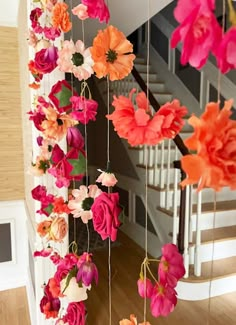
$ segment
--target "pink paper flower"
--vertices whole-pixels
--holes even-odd
[[[72,106],[73,112],[72,110],[71,116],[76,120],[82,123],[83,124],[87,124],[90,120],[95,121],[97,112],[98,104],[95,100],[91,99],[86,99],[85,97],[81,96],[72,96],[70,99]]]
[[[172,35],[171,42],[171,47],[175,48],[180,41],[183,43],[181,58],[181,64],[185,65],[188,63],[199,70],[206,62],[210,51],[214,51],[220,42],[222,31],[213,12],[215,4],[214,5],[215,0],[209,0],[205,1],[199,0],[192,1],[186,0],[178,0],[177,6],[174,12],[174,15],[180,26],[176,28]]]
[[[139,295],[143,298],[146,296],[147,298],[151,298],[153,292],[153,288],[154,288],[152,283],[150,279],[146,278],[146,285],[145,284],[145,280],[144,278],[140,278],[137,282],[138,287],[138,291]],[[146,290],[145,290],[145,286],[146,286]],[[146,291],[146,294],[145,292]]]
[[[86,5],[87,6],[88,16],[91,18],[98,18],[101,23],[104,22],[108,23],[108,22],[110,18],[110,14],[107,6],[106,5],[104,0],[82,0],[82,4]]]
[[[53,41],[61,35],[61,33],[59,29],[52,27],[46,27],[48,26],[44,27],[43,31],[44,35],[48,40],[52,40]]]
[[[151,312],[154,317],[164,316],[168,316],[174,309],[177,303],[176,291],[172,288],[167,285],[167,284],[158,283],[154,286],[153,293],[151,299],[151,305],[150,303]]]
[[[88,220],[92,219],[93,215],[91,209],[91,207],[94,202],[94,200],[103,192],[96,186],[98,185],[89,185],[87,189],[87,186],[81,185],[79,189],[74,189],[72,192],[73,199],[69,200],[68,205],[68,206],[71,210],[71,212],[74,216],[76,218],[81,217],[81,218],[84,223],[88,223]]]
[[[59,258],[57,255],[56,259],[56,263],[53,263],[57,265],[57,269],[54,275],[55,278],[59,283],[67,276],[71,269],[73,269],[77,264],[78,260],[78,256],[72,253],[69,253],[65,255],[64,258]]]
[[[103,186],[112,187],[118,182],[118,181],[113,173],[103,171],[99,169],[98,171],[102,172],[101,173],[97,179],[96,178],[96,182],[98,182],[102,184]]]
[[[52,241],[57,242],[61,243],[66,235],[68,231],[68,225],[64,217],[59,216],[55,216],[57,217],[54,217],[50,228],[50,231],[48,240],[54,240]]]
[[[35,48],[37,44],[38,40],[37,36],[36,35],[33,30],[29,30],[28,43],[29,45]]]
[[[165,245],[162,248],[162,257],[160,261],[158,272],[161,283],[166,283],[172,288],[176,287],[177,283],[178,280],[184,276],[185,272],[182,255],[178,252],[176,245],[170,243]]]
[[[86,261],[85,261],[81,263],[76,277],[77,281],[78,282],[82,281],[83,284],[88,287],[89,286],[90,286],[93,281],[94,280],[97,285],[98,281],[98,271],[96,266],[92,261],[91,257],[89,256]]]
[[[67,40],[63,42],[62,49],[58,53],[58,58],[57,63],[60,70],[64,72],[69,72],[74,74],[74,76],[80,80],[85,80],[89,78],[94,72],[92,68],[94,63],[91,57],[90,48],[85,49],[84,43],[80,39],[75,43],[71,40],[69,41]]]
[[[94,230],[98,232],[101,236],[103,240],[109,237],[111,241],[115,241],[117,236],[117,232],[120,225],[119,216],[122,210],[119,204],[119,193],[106,193],[104,192],[98,196],[95,200],[91,208],[93,215],[93,220]]]
[[[32,198],[35,200],[39,201],[41,204],[41,206],[39,210],[37,211],[36,212],[40,214],[45,214],[43,215],[49,216],[49,214],[46,209],[49,205],[53,203],[54,199],[54,195],[50,194],[47,194],[47,190],[45,186],[39,185],[38,186],[34,188],[31,192]]]
[[[222,73],[226,73],[230,70],[236,68],[236,54],[235,56],[236,50],[236,26],[232,26],[224,35],[217,49],[216,54],[217,64],[219,68]]]
[[[35,251],[33,255],[35,257],[46,257],[50,256],[53,250],[53,248],[49,246],[49,247],[46,248],[39,251]]]
[[[78,5],[72,9],[72,13],[77,16],[80,20],[84,20],[88,18],[89,18],[89,16],[87,10],[87,6],[81,3],[81,4]]]

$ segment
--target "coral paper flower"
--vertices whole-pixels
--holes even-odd
[[[59,216],[55,216],[57,217],[54,217],[50,228],[50,235],[49,239],[54,241],[55,242],[63,242],[63,240],[66,235],[68,230],[68,226],[66,221],[64,217]]]
[[[223,37],[217,49],[216,54],[217,63],[219,68],[222,73],[226,73],[230,70],[236,68],[236,54],[235,56],[236,50],[236,26],[232,26],[226,33]]]
[[[152,325],[148,322],[143,322],[138,324],[137,321],[137,317],[136,319],[135,315],[131,314],[130,316],[130,320],[126,319],[121,320],[119,323],[119,325],[138,325],[136,324],[141,325]]]
[[[108,22],[110,18],[110,14],[107,6],[104,0],[83,0],[81,1],[83,5],[87,6],[87,8],[88,16],[91,18],[98,18],[101,23],[104,22],[108,23]]]
[[[150,306],[152,315],[155,317],[164,316],[168,316],[174,309],[177,303],[176,291],[172,288],[165,284],[160,283],[156,283],[154,287],[153,294],[151,298],[151,302]]]
[[[46,319],[51,318],[57,318],[60,308],[60,301],[58,298],[54,298],[49,288],[49,284],[47,284],[44,288],[44,297],[41,299],[40,304],[40,308],[41,312],[45,314]]]
[[[58,53],[59,57],[57,61],[58,66],[61,71],[73,73],[75,77],[79,79],[80,81],[88,79],[94,72],[92,67],[94,63],[91,57],[90,48],[85,49],[84,43],[80,39],[75,43],[71,40],[69,41],[67,40],[63,42],[62,49]]]
[[[88,220],[92,219],[93,215],[91,209],[92,204],[94,203],[95,198],[96,198],[103,192],[96,186],[98,185],[89,185],[87,189],[87,186],[81,185],[79,189],[74,189],[72,192],[72,196],[75,198],[70,200],[69,199],[68,206],[71,210],[72,215],[73,214],[75,218],[81,217],[81,218],[84,223],[88,223]]]
[[[205,1],[199,0],[192,1],[186,0],[178,0],[177,6],[174,11],[174,15],[176,19],[180,24],[172,34],[171,43],[172,48],[176,47],[180,40],[183,44],[181,56],[181,64],[185,65],[188,63],[199,70],[206,62],[210,51],[214,51],[220,42],[222,32],[218,22],[212,11],[214,10],[214,0],[209,0]]]
[[[91,119],[91,121],[95,121],[96,119],[98,104],[95,100],[91,99],[87,99],[83,96],[72,96],[70,99],[72,106],[73,112],[72,110],[71,116],[76,120],[82,123],[83,124],[87,124]]]
[[[133,67],[133,62],[135,58],[135,54],[132,54],[133,50],[133,45],[128,41],[123,33],[113,26],[111,25],[106,28],[106,29],[99,31],[97,36],[94,38],[93,45],[91,49],[92,57],[94,61],[94,65],[93,68],[98,78],[104,77],[108,75],[111,81],[118,80],[122,79],[128,75],[131,71]]]
[[[69,14],[67,10],[68,8],[68,6],[65,2],[61,3],[57,2],[53,8],[52,13],[52,23],[53,27],[57,28],[66,33],[67,32],[71,29],[72,25],[71,21],[70,20]]]
[[[161,258],[158,270],[159,278],[162,284],[163,283],[167,283],[170,287],[174,288],[177,284],[177,281],[184,276],[185,272],[184,264],[182,255],[178,252],[176,245],[172,244],[168,243],[170,244],[165,244],[162,248],[162,258]]]
[[[228,186],[232,189],[236,189],[236,151],[235,147],[236,139],[236,121],[230,119],[231,114],[232,100],[228,100],[222,109],[220,109],[219,103],[210,103],[206,105],[205,111],[200,118],[193,116],[188,120],[189,124],[193,126],[194,132],[192,136],[185,140],[185,145],[191,150],[196,151],[196,155],[189,155],[182,157],[181,164],[183,169],[187,175],[187,178],[180,184],[183,186],[190,184],[194,184],[198,183],[198,191],[206,187],[210,187],[217,191],[221,190],[221,187]]]
[[[91,208],[93,215],[93,219],[94,230],[98,232],[104,241],[108,237],[112,240],[110,241],[115,241],[117,236],[117,232],[120,225],[119,216],[122,210],[119,204],[119,193],[106,193],[104,192],[98,196],[95,200]]]
[[[120,137],[125,139],[133,146],[146,144],[150,145],[154,145],[166,138],[174,138],[183,126],[184,122],[182,118],[187,112],[186,107],[180,105],[178,99],[164,105],[152,116],[146,96],[143,92],[137,94],[136,98],[137,106],[136,110],[132,102],[132,96],[136,89],[132,89],[129,95],[129,99],[123,96],[115,97],[114,95],[114,100],[112,104],[115,108],[115,110],[112,114],[105,116],[112,121],[115,129]]]

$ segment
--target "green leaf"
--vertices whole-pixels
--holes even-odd
[[[55,93],[55,97],[59,100],[60,105],[58,106],[61,107],[67,106],[71,104],[70,102],[70,98],[72,95],[72,93],[70,89],[69,89],[63,85],[62,86],[61,91],[56,94]]]
[[[73,277],[76,277],[77,271],[78,271],[76,267],[74,267],[68,274],[66,278],[66,284],[64,289],[63,290],[62,292],[63,294],[69,285],[70,281]]]
[[[70,176],[74,176],[85,173],[86,165],[86,159],[82,153],[79,153],[79,155],[78,159],[69,159],[68,161],[73,167],[73,169],[71,173],[70,172]]]
[[[42,210],[46,211],[49,215],[51,214],[53,209],[53,205],[50,203],[47,207]]]

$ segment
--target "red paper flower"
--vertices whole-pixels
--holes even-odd
[[[51,293],[49,288],[49,284],[47,284],[44,289],[44,296],[41,300],[40,304],[40,308],[41,312],[45,314],[46,319],[51,318],[57,318],[60,308],[60,301],[58,298],[54,298]]]
[[[236,121],[229,119],[232,113],[231,108],[233,100],[225,101],[224,107],[220,110],[219,103],[210,103],[206,105],[206,109],[200,118],[193,116],[189,119],[189,124],[193,126],[194,132],[192,136],[184,141],[186,145],[190,150],[196,151],[196,155],[189,155],[182,157],[181,164],[183,169],[187,175],[187,178],[180,184],[183,186],[190,184],[198,184],[198,191],[206,187],[210,187],[217,191],[221,190],[221,187],[228,186],[232,189],[236,189],[236,151],[235,147],[236,139]]]
[[[106,193],[104,192],[98,196],[95,200],[91,208],[93,215],[93,219],[94,230],[98,232],[101,236],[103,240],[109,237],[112,241],[116,240],[118,228],[120,225],[119,216],[122,210],[119,204],[119,193]]]
[[[86,311],[84,303],[82,301],[80,302],[74,302],[69,304],[66,311],[66,315],[62,318],[64,322],[69,324],[70,325],[85,325],[85,317]]]
[[[89,17],[92,18],[98,18],[101,23],[104,22],[107,24],[110,18],[110,15],[109,10],[104,0],[82,0],[81,3],[87,6],[87,12]]]
[[[51,47],[44,49],[46,48],[41,49],[40,51],[36,52],[34,60],[35,67],[40,73],[44,74],[52,72],[57,66],[57,57],[58,59],[57,49],[55,46],[51,46]]]
[[[151,312],[154,317],[164,316],[168,316],[174,309],[177,303],[177,299],[176,295],[177,295],[176,291],[165,283],[158,283],[154,286],[153,293],[151,299],[151,305],[150,303]]]
[[[66,112],[72,108],[72,105],[70,99],[72,95],[73,94],[77,95],[76,91],[72,89],[72,88],[69,83],[65,80],[61,80],[57,82],[57,83],[53,85],[51,90],[48,96],[60,114],[61,113]]]

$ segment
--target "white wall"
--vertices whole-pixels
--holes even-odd
[[[4,26],[15,27],[17,26],[17,20],[19,4],[19,0],[0,0],[0,26]]]

